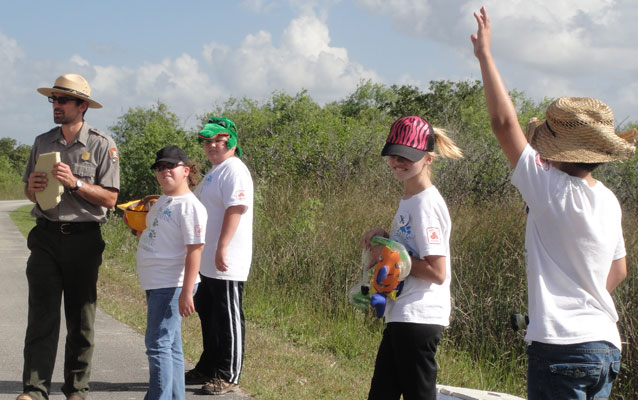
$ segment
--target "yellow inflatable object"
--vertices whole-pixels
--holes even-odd
[[[145,221],[147,213],[160,196],[158,195],[150,195],[141,199],[129,201],[129,202],[117,205],[119,209],[123,210],[126,218],[127,224],[130,228],[140,232],[146,229],[146,225]]]

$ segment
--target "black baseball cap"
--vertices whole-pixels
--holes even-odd
[[[163,148],[156,152],[156,159],[154,163],[150,168],[153,170],[157,167],[160,162],[166,162],[176,164],[183,162],[185,165],[188,161],[188,158],[185,152],[177,146],[171,145]]]

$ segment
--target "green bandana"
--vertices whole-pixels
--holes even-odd
[[[227,147],[230,149],[236,146],[236,153],[238,157],[242,157],[242,149],[237,145],[238,139],[235,122],[227,118],[219,118],[211,116],[198,135],[198,142],[201,143],[207,140],[211,140],[219,135],[228,136]]]

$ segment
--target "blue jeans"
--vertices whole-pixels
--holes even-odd
[[[184,364],[181,336],[181,323],[182,319],[179,313],[179,306],[178,301],[181,291],[181,287],[146,290],[147,308],[147,324],[145,341],[149,363],[149,388],[144,400],[164,400],[185,399]]]
[[[540,399],[545,400],[572,400],[607,399],[610,394],[613,382],[617,376],[620,368],[620,350],[606,341],[598,341],[567,345],[556,345],[534,342],[527,348],[528,360],[528,400]]]

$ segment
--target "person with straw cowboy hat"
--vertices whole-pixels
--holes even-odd
[[[628,160],[635,151],[636,129],[616,134],[612,110],[599,99],[578,97],[560,97],[548,106],[545,120],[532,119],[523,134],[515,109],[492,57],[490,49],[491,25],[484,6],[475,16],[479,29],[471,38],[480,65],[492,129],[513,169],[512,183],[517,187],[528,207],[526,236],[529,325],[526,334],[528,362],[527,389],[529,399],[607,399],[620,368],[621,340],[617,326],[618,316],[611,293],[627,276],[626,253],[621,223],[621,208],[614,194],[592,176],[592,171],[601,163]]]
[[[81,75],[66,74],[57,78],[53,87],[36,89],[52,104],[54,121],[58,126],[36,137],[23,178],[26,196],[35,204],[30,214],[36,218],[36,225],[29,234],[27,243],[31,252],[26,267],[28,286],[28,320],[25,338],[23,378],[23,394],[18,395],[17,400],[41,400],[49,397],[59,335],[61,302],[63,297],[67,331],[64,367],[64,383],[61,389],[68,399],[84,399],[88,396],[93,348],[97,277],[105,244],[99,226],[106,221],[107,210],[115,207],[120,185],[118,151],[112,138],[84,122],[84,116],[88,108],[102,108],[101,104],[92,98],[89,84]],[[63,189],[58,202],[44,206],[39,203],[39,197],[48,185],[57,184],[58,180]],[[59,153],[59,162],[55,162],[50,171],[35,171],[38,158],[44,153]]]

